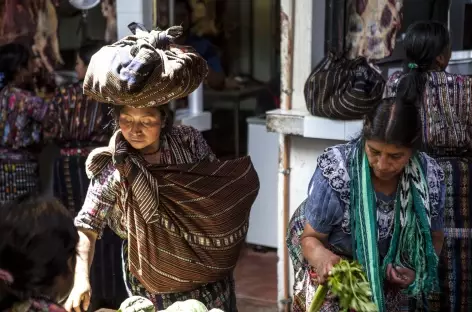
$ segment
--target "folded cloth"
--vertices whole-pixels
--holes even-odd
[[[208,71],[206,61],[195,52],[192,48],[179,46],[171,44],[173,40],[182,34],[182,27],[174,26],[164,31],[154,30],[150,32],[138,28],[135,35],[128,36],[111,45],[106,46],[99,50],[91,59],[84,81],[84,93],[100,102],[137,107],[150,107],[165,104],[174,99],[185,97],[196,89],[206,77]]]

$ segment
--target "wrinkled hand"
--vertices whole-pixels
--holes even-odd
[[[402,267],[394,266],[392,264],[388,264],[387,267],[386,273],[386,277],[387,281],[391,283],[393,285],[401,288],[404,289],[411,285],[415,280],[416,275],[414,271],[410,269]]]
[[[91,293],[91,288],[90,283],[88,278],[80,277],[76,275],[74,285],[70,294],[65,304],[64,305],[64,309],[69,312],[74,312],[72,311],[78,312],[87,311],[89,307],[90,303]]]
[[[331,273],[333,266],[340,262],[341,258],[327,249],[323,249],[322,251],[317,251],[316,259],[316,263],[313,267],[316,273],[320,284],[324,284]]]

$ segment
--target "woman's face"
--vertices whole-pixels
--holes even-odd
[[[119,126],[125,139],[129,142],[132,147],[145,153],[157,151],[161,130],[165,122],[161,117],[160,112],[155,108],[134,108],[125,106],[120,112],[119,121]]]
[[[387,181],[395,178],[401,173],[408,162],[412,154],[412,148],[402,147],[373,140],[366,140],[365,144],[365,148],[368,160],[374,174],[379,180]]]
[[[77,55],[76,59],[76,63],[75,70],[77,74],[77,78],[82,81],[85,77],[87,69],[87,67],[81,58]]]

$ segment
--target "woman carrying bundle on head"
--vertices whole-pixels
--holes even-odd
[[[403,97],[383,99],[365,118],[361,137],[350,142],[329,148],[318,158],[318,164],[308,188],[308,198],[297,210],[293,216],[288,229],[287,243],[295,272],[295,278],[293,312],[308,311],[317,288],[326,282],[334,267],[341,259],[356,260],[362,265],[372,292],[372,300],[380,312],[402,311],[409,304],[401,290],[405,291],[410,296],[423,298],[436,289],[438,258],[443,244],[443,215],[445,186],[442,171],[435,160],[418,150],[421,140],[420,132],[421,124],[415,102]],[[338,299],[329,292],[320,309],[321,312],[341,311]],[[344,285],[350,289],[357,285]]]
[[[446,71],[451,55],[450,35],[445,25],[437,22],[426,21],[413,24],[408,28],[403,42],[405,49],[405,71],[393,73],[389,79],[385,92],[387,97],[395,96],[397,93],[417,102],[421,118],[421,130],[422,150],[435,158],[444,171],[446,190],[444,230],[445,236],[444,250],[440,258],[440,294],[435,294],[430,301],[430,311],[472,311],[472,302],[466,298],[472,297],[472,287],[466,281],[472,280],[472,272],[469,267],[472,260],[469,248],[472,238],[472,223],[470,194],[472,165],[472,121],[471,117],[472,101],[472,77],[451,74]],[[405,90],[400,90],[399,85],[410,86]]]
[[[207,70],[205,61],[192,50],[184,52],[170,42],[181,33],[181,27],[172,27],[168,30],[147,32],[138,28],[135,34],[103,48],[92,57],[84,82],[84,92],[99,101],[115,104],[114,111],[116,130],[107,147],[95,149],[89,156],[87,162],[87,173],[92,180],[83,206],[75,220],[80,235],[74,288],[65,306],[68,311],[88,308],[90,297],[89,268],[93,258],[95,243],[107,224],[124,240],[122,257],[125,280],[129,294],[150,298],[158,310],[164,310],[175,302],[196,299],[204,303],[208,308],[219,308],[225,311],[237,311],[233,278],[232,274],[247,232],[250,209],[258,191],[258,177],[248,157],[219,163],[199,132],[189,126],[175,126],[172,113],[166,104],[173,99],[184,96],[196,89],[205,77]]]

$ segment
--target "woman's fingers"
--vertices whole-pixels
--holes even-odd
[[[84,295],[82,306],[83,306],[83,310],[86,311],[89,309],[90,301],[90,293],[88,292],[87,291]]]
[[[80,296],[76,297],[73,301],[73,308],[75,312],[82,312],[81,308],[81,304],[82,298],[83,297]]]

